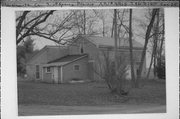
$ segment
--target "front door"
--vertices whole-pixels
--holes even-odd
[[[58,83],[58,67],[54,67],[54,82],[57,83]]]

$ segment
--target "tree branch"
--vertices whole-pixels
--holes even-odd
[[[37,20],[32,26],[31,25],[29,29],[28,27],[28,29],[24,34],[19,37],[19,35],[21,32],[25,27],[23,25],[23,28],[21,24],[21,26],[19,25],[17,25],[16,29],[18,30],[19,29],[21,30],[16,32],[17,44],[19,44],[22,40],[24,38],[30,35],[28,34],[31,32],[32,32],[35,27],[44,22],[45,22],[50,15],[53,14],[54,11],[51,11],[47,14],[46,15],[43,19],[39,20]],[[22,22],[24,21],[26,16],[29,12],[30,11],[27,11],[23,13],[24,15],[24,19],[19,20]],[[39,15],[38,18],[40,18]],[[29,21],[28,24],[30,23]]]

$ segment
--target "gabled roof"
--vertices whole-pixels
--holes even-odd
[[[67,48],[67,46],[55,46],[51,45],[47,45],[45,46],[36,53],[29,59],[28,60],[27,62],[29,62],[44,52],[48,49],[56,48],[60,48],[58,49],[63,48]]]
[[[98,47],[114,47],[114,38],[109,37],[93,36],[85,35],[81,35],[77,37],[74,41],[75,42],[78,40],[83,40],[83,39],[87,40],[92,43]],[[119,44],[119,40],[118,41],[118,45],[120,44],[121,45],[117,47],[122,48],[129,48],[129,39],[125,38],[123,39],[121,39]],[[133,45],[133,49],[134,48],[142,49],[143,47],[143,45],[137,41],[135,40],[132,41]]]
[[[48,62],[47,65],[43,65],[46,66],[62,66],[73,62],[81,59],[88,56],[87,54],[77,54],[73,55],[67,55],[63,57],[61,57],[52,61]]]
[[[115,42],[114,38],[107,37],[93,36],[89,36],[87,37],[83,37],[88,40],[94,44],[100,46],[110,46],[114,47],[114,40]],[[119,44],[119,42],[118,41],[118,46],[120,43],[120,47],[129,47],[129,40],[127,39],[122,39]],[[133,40],[133,47],[136,48],[143,48],[143,45],[135,40]]]

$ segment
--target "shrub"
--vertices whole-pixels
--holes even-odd
[[[165,79],[166,75],[165,77],[165,62],[163,61],[161,62],[159,62],[156,68],[158,78],[163,79]]]
[[[127,64],[126,60],[127,62],[125,55],[121,54],[122,55],[118,56],[117,64],[115,64],[115,62],[113,58],[111,58],[108,52],[107,52],[103,54],[103,65],[102,63],[103,69],[103,80],[104,78],[108,86],[111,91],[112,92],[119,93],[124,92],[122,88],[124,80],[126,76],[127,68]],[[117,67],[117,71],[116,69]],[[115,66],[116,65],[118,66]]]

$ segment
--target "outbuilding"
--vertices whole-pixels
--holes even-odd
[[[69,82],[73,80],[80,80],[87,81],[89,79],[88,74],[88,55],[86,54],[77,54],[75,55],[67,55],[63,57],[61,57],[55,60],[51,61],[44,65],[43,66],[43,75],[42,79],[44,82],[55,83],[64,83]]]

